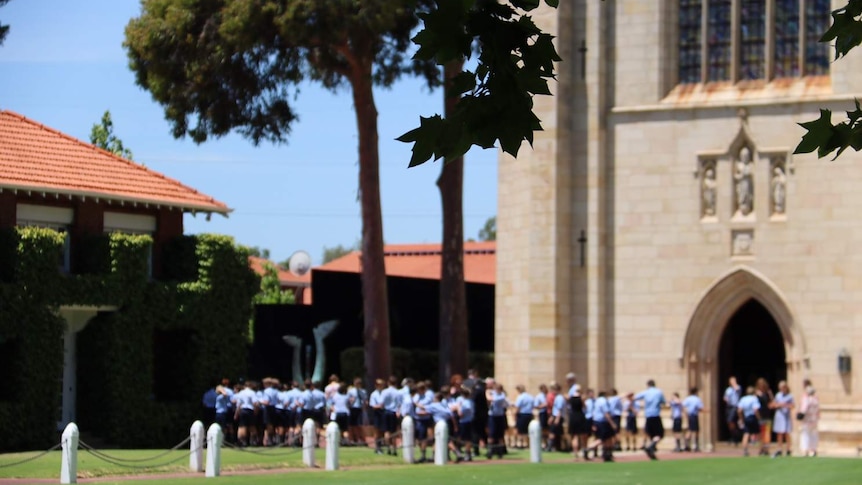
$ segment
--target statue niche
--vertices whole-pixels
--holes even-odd
[[[734,182],[734,215],[748,216],[753,212],[754,206],[754,183],[753,179],[754,167],[750,149],[743,147],[740,151],[737,159],[734,164],[733,178]]]
[[[715,165],[715,160],[703,161],[701,183],[701,218],[711,218],[716,216],[717,212],[716,203],[717,205],[717,185]]]

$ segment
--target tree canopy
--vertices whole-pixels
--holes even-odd
[[[435,62],[439,65],[470,58],[476,53],[476,69],[464,70],[452,79],[451,85],[447,87],[447,97],[460,97],[454,111],[446,116],[420,117],[420,126],[402,135],[398,140],[413,143],[413,154],[409,166],[422,164],[432,158],[451,160],[463,155],[473,146],[492,149],[498,141],[503,152],[516,156],[524,140],[532,144],[534,131],[542,130],[540,121],[533,111],[533,95],[551,95],[547,80],[554,78],[554,61],[561,61],[552,42],[553,37],[537,27],[528,14],[540,6],[542,0],[466,0],[462,1],[434,0],[435,8],[419,14],[425,26],[413,39],[419,48],[415,55],[417,59]],[[543,0],[547,6],[557,7],[559,0]]]
[[[478,234],[478,239],[481,241],[495,241],[497,233],[496,226],[496,216],[492,216],[486,220],[485,224],[480,230]]]
[[[819,119],[799,124],[807,131],[793,153],[808,153],[817,151],[818,158],[822,158],[834,152],[837,159],[848,147],[858,151],[862,148],[862,109],[857,99],[854,109],[846,112],[847,119],[836,124],[832,124],[832,112],[827,109],[821,109]],[[820,37],[820,42],[834,42],[835,61],[847,55],[849,51],[862,44],[862,0],[848,0],[846,5],[832,12],[832,26]]]
[[[133,160],[133,154],[113,132],[113,124],[110,111],[106,110],[101,119],[101,122],[93,125],[90,134],[90,142],[94,145],[118,156],[129,160]]]

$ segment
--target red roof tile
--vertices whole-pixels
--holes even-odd
[[[440,279],[441,269],[441,244],[405,244],[403,245],[385,245],[384,250],[384,258],[387,276],[426,279]],[[493,240],[489,242],[465,242],[464,270],[465,274],[465,282],[495,285],[496,259],[496,244]],[[342,257],[320,266],[313,268],[313,270],[359,273],[360,269],[360,251],[354,251]]]
[[[264,265],[268,263],[274,266],[277,271],[279,281],[282,287],[295,287],[310,286],[311,280],[311,273],[309,272],[302,276],[297,276],[273,262],[264,258],[253,256],[249,256],[249,260],[250,268],[257,274],[261,276],[264,274]]]
[[[0,189],[32,190],[55,194],[83,196],[126,202],[158,205],[177,208],[186,211],[214,212],[225,214],[231,211],[225,204],[152,170],[47,127],[11,111],[0,111]]]

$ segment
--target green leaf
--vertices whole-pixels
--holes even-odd
[[[409,163],[409,167],[413,167],[426,162],[435,154],[436,149],[439,145],[440,135],[443,129],[443,119],[439,114],[428,118],[424,117],[420,117],[420,126],[400,136],[396,140],[404,142],[415,142],[412,150],[413,154]]]
[[[831,122],[831,111],[826,109],[820,109],[820,117],[816,120],[798,124],[807,131],[794,151],[794,154],[809,153],[819,149],[820,147],[828,146],[832,135],[833,126]]]
[[[559,5],[559,0],[545,0],[546,5],[550,6],[548,7],[557,8]]]

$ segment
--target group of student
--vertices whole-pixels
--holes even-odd
[[[732,442],[737,445],[741,442],[744,456],[749,456],[749,445],[760,443],[759,455],[770,455],[769,448],[773,434],[778,448],[771,457],[791,456],[790,438],[794,419],[801,423],[800,447],[803,454],[807,456],[817,456],[817,423],[819,419],[819,402],[816,397],[814,388],[807,378],[803,383],[805,393],[797,413],[792,412],[797,404],[786,381],[780,381],[778,385],[778,393],[773,393],[766,379],[762,378],[757,379],[754,385],[746,387],[744,393],[735,376],[731,376],[723,396],[726,409],[726,421]]]
[[[698,451],[699,415],[704,408],[695,388],[684,400],[676,394],[668,401],[651,379],[644,391],[620,396],[615,389],[604,391],[582,390],[574,373],[566,375],[566,393],[560,384],[540,385],[536,394],[530,394],[523,385],[516,386],[517,395],[510,399],[502,384],[491,378],[481,379],[475,370],[469,370],[466,380],[457,374],[435,392],[431,382],[404,378],[376,379],[373,392],[367,393],[359,377],[349,386],[333,375],[324,389],[312,381],[282,383],[276,378],[241,382],[232,388],[227,380],[204,393],[203,402],[210,421],[220,424],[228,437],[241,446],[298,445],[301,438],[301,425],[307,419],[312,419],[320,430],[327,421],[335,421],[342,432],[342,445],[367,445],[364,426],[373,424],[375,453],[395,455],[401,421],[408,416],[414,421],[416,441],[420,451],[419,462],[426,461],[436,423],[445,422],[451,438],[447,447],[457,461],[474,459],[484,446],[486,458],[507,454],[507,446],[527,447],[529,423],[536,417],[541,425],[545,451],[562,450],[566,426],[575,458],[589,460],[601,451],[604,461],[613,461],[614,450],[636,450],[638,437],[637,417],[642,411],[645,418],[645,437],[641,448],[654,460],[657,443],[665,436],[660,414],[662,407],[670,407],[677,451]],[[688,424],[683,432],[683,417]]]

